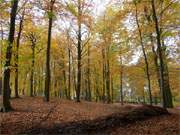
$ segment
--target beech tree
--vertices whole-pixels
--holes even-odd
[[[19,97],[18,90],[19,89],[18,85],[19,75],[18,77],[19,73],[17,72],[19,72],[18,68],[20,67],[18,67],[19,61],[19,48],[21,36],[22,32],[24,19],[25,13],[25,7],[22,12],[22,16],[20,16],[20,20],[19,27],[18,35],[16,43],[16,50],[14,58],[15,56],[15,83],[14,87],[15,91],[15,97],[18,98]]]
[[[36,33],[32,32],[31,32],[27,34],[28,41],[29,39],[31,43],[30,48],[31,46],[32,55],[31,53],[32,58],[31,63],[31,72],[30,75],[31,73],[30,78],[30,96],[32,97],[34,94],[34,75],[35,61],[35,48],[37,43],[37,39],[38,37]]]
[[[12,108],[9,100],[10,94],[10,68],[11,64],[12,50],[14,40],[15,26],[16,17],[16,13],[18,6],[18,2],[20,1],[16,0],[12,0],[11,3],[11,7],[10,22],[10,26],[8,40],[6,51],[5,63],[3,67],[3,77],[2,81],[3,79],[2,86],[3,98],[2,107],[3,111],[7,112],[8,111],[12,110]]]
[[[160,62],[159,75],[160,73],[160,87],[162,95],[162,103],[164,108],[171,107],[173,107],[172,100],[172,95],[170,89],[171,88],[166,88],[167,85],[164,83],[168,83],[169,85],[169,82],[165,81],[164,66],[163,51],[162,52],[163,48],[162,50],[163,47],[161,41],[161,35],[159,23],[157,16],[155,3],[154,0],[151,0],[152,9],[154,22],[156,32],[157,46],[158,50],[158,54]]]
[[[74,18],[76,20],[74,28],[77,34],[78,35],[75,35],[76,38],[74,42],[77,49],[77,76],[76,93],[76,101],[79,102],[80,102],[81,90],[82,84],[81,86],[82,78],[81,80],[82,74],[82,59],[85,52],[86,54],[86,51],[84,49],[85,47],[88,43],[90,39],[87,35],[89,35],[90,31],[88,30],[91,26],[91,20],[92,20],[89,14],[90,14],[90,9],[92,6],[92,5],[91,1],[76,0],[74,1],[67,3],[67,9],[71,14],[73,19]],[[84,39],[81,37],[85,36],[86,38]],[[77,29],[76,27],[77,25]],[[77,40],[77,44],[76,42]]]
[[[51,42],[51,38],[52,28],[53,18],[54,16],[53,11],[55,0],[51,0],[49,6],[48,15],[49,19],[48,34],[47,48],[46,53],[46,70],[45,85],[45,92],[44,90],[45,97],[45,101],[48,102],[49,100],[49,95],[51,82],[50,67],[50,56]]]
[[[152,106],[152,100],[151,87],[151,83],[149,69],[149,65],[147,57],[145,50],[144,44],[143,41],[142,32],[140,26],[138,17],[138,13],[137,9],[138,3],[137,1],[134,1],[136,13],[135,12],[136,21],[139,33],[140,42],[142,49],[144,57],[144,59],[146,66],[146,72],[145,70],[148,82],[148,87],[149,95],[150,103]]]

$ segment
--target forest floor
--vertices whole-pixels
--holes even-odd
[[[89,134],[97,134],[128,135],[152,134],[157,135],[180,135],[180,112],[179,108],[171,109],[169,110],[169,114],[165,111],[157,107],[152,107],[140,105],[128,105],[122,106],[118,103],[111,104],[107,104],[90,102],[83,101],[79,103],[75,103],[75,101],[71,101],[59,99],[53,99],[48,103],[43,102],[43,99],[39,97],[25,97],[18,99],[12,99],[11,103],[14,109],[14,111],[6,113],[0,113],[0,134],[59,134]]]

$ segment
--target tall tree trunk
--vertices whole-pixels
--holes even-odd
[[[41,95],[42,87],[42,80],[43,80],[41,75],[43,74],[42,70],[40,69],[43,67],[39,67],[38,81],[38,85],[39,93],[38,91],[39,94],[37,95]]]
[[[53,77],[52,82],[53,82],[52,87],[54,95],[55,98],[56,96],[56,62],[54,61],[53,60],[51,66],[52,64],[53,74],[52,79]]]
[[[81,47],[82,40],[81,37],[82,39],[81,28],[81,22],[82,24],[81,20],[82,14],[81,4],[81,0],[78,0],[78,49],[77,47],[78,53],[78,60],[77,58],[78,62],[78,66],[77,69],[78,67],[77,76],[77,84],[76,97],[76,101],[79,102],[80,102],[80,98],[81,86],[81,56],[82,58],[81,53],[82,52]]]
[[[51,75],[50,71],[51,73],[50,68],[50,57],[51,41],[52,26],[53,20],[53,9],[55,1],[56,0],[51,0],[50,3],[50,8],[49,12],[50,11],[49,15],[49,19],[48,34],[48,40],[47,44],[46,57],[46,69],[45,84],[45,89],[44,93],[45,97],[44,100],[47,102],[49,102],[50,84],[51,86]]]
[[[25,71],[24,76],[22,87],[22,94],[24,97],[25,93],[26,86],[26,82],[28,75],[28,71]]]
[[[6,52],[6,56],[5,58],[6,60],[4,66],[3,82],[2,84],[3,100],[2,104],[3,108],[1,109],[6,112],[11,110],[12,108],[9,100],[10,90],[10,65],[12,54],[12,48],[14,39],[15,27],[16,14],[18,6],[18,0],[13,0],[11,1],[12,7],[11,5],[10,21],[10,28],[9,32],[8,41]]]
[[[73,77],[73,81],[74,85],[73,90],[74,88],[73,93],[73,100],[75,97],[75,93],[77,90],[76,76],[76,74],[75,67],[73,66],[75,66],[73,60],[74,62],[73,55],[72,57],[72,61],[73,71],[73,75],[72,73]]]
[[[171,93],[170,90],[171,89],[166,89],[164,78],[165,78],[164,73],[164,62],[162,49],[161,40],[161,35],[159,27],[159,22],[157,17],[155,4],[154,0],[151,0],[151,4],[153,13],[153,17],[155,25],[156,35],[157,43],[157,47],[158,53],[160,64],[159,72],[160,76],[160,87],[162,95],[162,102],[163,108],[172,107],[173,107],[172,100],[172,99],[171,95],[168,94]]]
[[[103,65],[102,66],[103,70],[102,71],[103,76],[102,81],[103,85],[102,83],[103,87],[102,99],[104,103],[105,101],[105,94],[106,88],[105,84],[106,78],[106,71],[105,58],[105,52],[103,47],[102,50],[102,61]]]
[[[69,59],[68,72],[69,72],[68,77],[68,96],[70,100],[71,98],[71,52],[69,48],[68,51],[68,55]]]
[[[37,80],[36,82],[37,79],[35,75],[34,73],[34,75],[33,82],[34,80],[33,89],[33,95],[36,96],[37,96],[36,85],[37,87]]]
[[[158,83],[159,89],[161,85],[160,83],[160,79],[159,68],[158,59],[158,55],[155,49],[153,37],[151,32],[150,37],[151,43],[151,47],[153,54],[154,63],[156,72],[156,76],[158,81]],[[160,89],[160,93],[159,93],[161,96],[162,91],[161,93],[161,89]],[[160,96],[160,100],[162,99]],[[156,96],[155,98],[157,98]]]
[[[151,43],[151,47],[153,54],[154,64],[156,69],[158,82],[160,88],[160,83],[159,70],[158,60],[158,56],[155,49],[154,42],[152,34],[150,34]]]
[[[23,27],[24,15],[25,10],[23,10],[22,16],[20,20],[19,29],[17,40],[16,46],[15,59],[15,86],[14,84],[15,88],[14,87],[15,91],[15,97],[18,98],[19,97],[18,90],[18,83],[19,75],[18,77],[19,73],[18,74],[19,66],[19,48],[21,36],[22,31]]]
[[[122,56],[120,56],[120,63],[121,61],[120,70],[120,93],[121,105],[124,105],[123,96],[123,69],[122,60]],[[120,53],[120,55],[121,55],[121,54]]]
[[[140,41],[143,53],[144,57],[144,59],[146,67],[146,75],[148,83],[148,87],[149,95],[150,104],[152,105],[152,100],[151,87],[151,83],[149,69],[149,65],[147,57],[145,50],[144,44],[143,41],[141,29],[139,23],[138,16],[137,7],[137,3],[135,3],[136,11],[136,21],[139,33]]]
[[[65,65],[65,61],[64,61],[63,62],[62,64],[63,72],[62,70],[63,76],[63,80],[64,88],[65,98],[68,99],[69,99],[68,94],[68,90],[66,84],[67,81],[66,76],[66,71],[65,67],[66,69]],[[66,60],[65,59],[65,57],[63,53],[62,56],[63,60]]]
[[[162,47],[162,52],[164,60],[164,71],[163,75],[164,73],[164,79],[165,89],[166,95],[165,93],[167,102],[167,107],[168,107],[172,108],[173,106],[172,96],[169,80],[169,75],[168,66],[168,62],[166,54],[166,46],[165,46],[163,37],[161,37]],[[160,34],[162,33],[162,29],[163,30],[161,26],[162,26],[163,20],[162,22],[163,13],[163,11],[160,15],[159,25],[160,29]],[[163,0],[159,1],[162,3],[160,3],[161,7],[161,10],[163,10],[163,5],[164,1]]]
[[[102,96],[99,91],[99,74],[98,76],[96,67],[94,67],[95,79],[94,87],[95,91],[95,95],[96,99],[95,98],[96,102],[99,100],[103,100],[101,99],[102,97]]]
[[[83,99],[88,101],[88,95],[89,97],[88,88],[88,83],[87,76],[87,72],[86,67],[83,71],[82,78],[82,91],[83,89],[82,93],[83,92],[82,96],[83,94]]]
[[[106,72],[106,85],[107,99],[107,103],[110,103],[111,102],[110,89],[110,68],[109,55],[109,45],[106,50],[107,56],[106,60],[107,58],[106,63],[107,61],[106,69],[107,67]]]
[[[166,95],[165,93],[166,97],[167,105],[168,108],[172,108],[173,106],[172,96],[169,80],[169,75],[168,66],[168,62],[165,52],[166,54],[166,47],[164,43],[164,41],[162,38],[162,50],[164,61],[164,74],[163,72],[164,76],[164,81],[165,89]]]
[[[64,92],[65,92],[66,99],[69,99],[69,97],[68,97],[68,91],[67,91],[67,87],[66,87],[66,72],[65,69],[63,70],[63,80],[64,80]],[[65,68],[65,67],[64,67]]]
[[[30,82],[30,96],[33,97],[34,93],[33,95],[34,91],[34,73],[35,59],[35,44],[36,43],[32,42],[32,55],[31,68]]]
[[[2,48],[4,40],[4,35],[3,26],[1,23],[1,39],[0,52],[0,95],[2,95],[2,63],[3,63],[2,59],[2,55],[3,51],[2,53],[3,49]]]
[[[111,100],[113,104],[114,98],[114,80],[112,74],[111,75]]]
[[[87,71],[88,85],[88,101],[91,101],[91,86],[90,73],[90,49],[88,45],[88,68],[87,66],[88,70],[87,68],[88,71]]]

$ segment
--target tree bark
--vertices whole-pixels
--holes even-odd
[[[6,112],[12,110],[12,109],[9,98],[10,96],[10,83],[9,85],[10,81],[10,65],[12,54],[12,48],[14,40],[15,26],[16,14],[18,6],[18,0],[13,0],[11,1],[12,7],[11,5],[10,21],[10,28],[9,32],[8,41],[6,52],[6,56],[5,58],[6,60],[4,66],[3,82],[2,84],[3,100],[2,104],[3,108],[2,108],[4,112]]]
[[[17,40],[16,46],[15,59],[15,86],[14,84],[15,88],[14,86],[15,92],[15,98],[18,98],[19,97],[18,88],[19,72],[18,74],[19,70],[19,48],[21,36],[22,31],[23,27],[24,15],[25,10],[23,10],[22,16],[20,20],[19,29]]]
[[[55,1],[56,0],[51,0],[50,2],[49,19],[48,34],[47,50],[46,51],[46,69],[45,84],[45,89],[44,93],[45,97],[44,96],[44,101],[49,102],[50,84],[51,86],[51,75],[50,71],[51,73],[50,68],[50,57],[51,41],[52,26],[53,20],[53,9]]]
[[[111,100],[113,104],[114,98],[114,80],[112,74],[111,75]]]
[[[172,95],[171,97],[170,92],[171,94],[170,89],[168,91],[166,88],[164,72],[164,63],[163,54],[161,42],[161,33],[159,27],[159,22],[157,16],[155,4],[154,0],[151,0],[151,4],[153,13],[153,17],[155,25],[156,35],[157,44],[157,48],[160,64],[159,70],[160,78],[160,86],[162,97],[162,102],[163,108],[172,107],[173,107],[172,100]]]
[[[66,85],[66,75],[65,66],[63,70],[63,74],[64,86],[64,90],[66,98],[67,99],[69,99],[68,94],[67,88]],[[65,65],[64,63],[63,65]]]
[[[107,99],[107,103],[110,103],[111,102],[110,89],[110,68],[109,55],[109,45],[106,49],[107,57],[107,62],[106,60],[107,64],[106,68],[107,66],[106,71],[106,85]]]
[[[70,100],[71,98],[71,52],[69,48],[68,51],[68,55],[69,59],[68,72],[69,72],[68,77],[68,96]]]
[[[76,76],[75,65],[73,61],[74,61],[73,54],[72,56],[72,66],[73,70],[72,68],[73,72],[72,70],[73,74],[72,73],[73,77],[73,81],[74,85],[73,90],[73,100],[75,97],[75,93],[77,90],[77,86],[76,79],[77,77]]]
[[[87,66],[88,70],[87,68],[88,71],[87,71],[88,85],[88,101],[91,101],[91,86],[90,73],[90,49],[88,45],[88,68]]]
[[[172,108],[173,106],[172,95],[170,86],[169,81],[169,77],[168,64],[166,54],[165,55],[166,49],[166,45],[165,47],[164,42],[162,38],[162,50],[164,61],[164,74],[163,72],[164,76],[164,80],[165,88],[165,93],[166,97],[167,105],[168,108]]]
[[[77,47],[78,53],[78,57],[77,61],[78,59],[78,64],[77,69],[78,67],[77,76],[77,84],[76,97],[76,101],[79,102],[80,102],[80,98],[81,86],[81,56],[82,58],[81,53],[82,52],[81,49],[82,40],[81,37],[82,39],[81,28],[81,21],[82,13],[81,4],[81,0],[78,0],[78,49]]]
[[[158,55],[155,49],[154,42],[152,34],[150,34],[151,46],[151,47],[153,54],[154,63],[156,72],[156,75],[158,82],[159,89],[161,85],[160,82],[160,78],[159,74],[160,76],[159,72],[159,68],[158,59]],[[161,90],[160,88],[160,93],[159,94],[161,95]],[[161,99],[161,98],[160,96],[160,101]],[[157,98],[156,96],[155,98]]]
[[[34,73],[35,59],[35,44],[32,40],[32,47],[31,45],[32,49],[32,55],[31,68],[30,82],[30,96],[33,97],[34,93],[33,95],[34,91]]]
[[[152,105],[152,100],[151,87],[151,83],[149,69],[149,65],[147,57],[145,50],[144,44],[143,41],[141,29],[139,23],[138,16],[137,7],[137,3],[135,3],[136,11],[136,21],[138,29],[140,41],[143,53],[144,57],[144,59],[146,67],[146,75],[148,83],[148,87],[149,95],[150,105]]]
[[[120,63],[121,61],[120,70],[120,93],[121,105],[124,105],[123,96],[123,69],[122,60],[122,56],[120,56]],[[120,55],[121,55],[121,54],[120,53]]]
[[[102,71],[103,76],[102,81],[103,85],[102,83],[103,87],[102,99],[104,103],[105,101],[105,94],[106,88],[105,84],[106,78],[106,71],[105,58],[105,52],[103,47],[102,50],[102,61],[103,65],[102,66],[103,70]]]

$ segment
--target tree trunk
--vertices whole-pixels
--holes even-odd
[[[77,90],[76,76],[76,73],[73,60],[73,56],[72,58],[72,62],[73,68],[73,81],[74,85],[73,90],[74,88],[73,93],[73,100],[75,97],[75,93]]]
[[[18,83],[19,75],[18,77],[19,73],[18,74],[19,66],[19,48],[21,36],[22,31],[23,27],[24,15],[25,9],[22,14],[22,16],[20,20],[19,29],[17,40],[16,46],[15,59],[15,86],[14,84],[15,88],[14,87],[15,91],[15,98],[18,98],[19,97],[18,88]]]
[[[107,62],[106,60],[107,64],[106,68],[107,66],[106,73],[106,85],[107,99],[107,103],[110,103],[111,102],[110,89],[110,70],[109,57],[109,47],[108,47],[106,52],[107,54]]]
[[[156,34],[157,44],[157,48],[160,64],[159,72],[160,76],[160,87],[162,95],[162,102],[163,108],[172,107],[173,107],[172,100],[172,98],[170,94],[171,93],[169,88],[168,92],[167,89],[165,87],[165,83],[164,78],[165,80],[164,71],[164,62],[162,49],[161,40],[161,34],[160,32],[158,19],[157,17],[155,4],[154,0],[151,0],[151,4],[153,12],[153,17],[155,25]]]
[[[148,89],[149,93],[150,105],[152,105],[152,100],[151,87],[151,83],[149,69],[149,65],[147,57],[145,50],[144,44],[143,41],[141,29],[139,23],[138,16],[137,7],[137,3],[135,3],[136,11],[136,21],[139,33],[140,41],[143,53],[144,57],[144,59],[146,67],[146,75],[148,83]]]
[[[28,71],[24,73],[24,77],[22,87],[22,95],[24,96],[25,95],[26,83],[27,78],[28,74],[27,76],[28,72]]]
[[[32,57],[31,66],[31,70],[30,83],[30,96],[33,97],[34,93],[33,95],[34,91],[34,73],[35,59],[35,44],[36,43],[32,42]]]
[[[78,57],[77,61],[78,59],[78,64],[77,69],[78,67],[77,76],[77,84],[76,97],[76,101],[79,102],[80,102],[80,98],[81,86],[81,44],[82,40],[81,37],[82,39],[81,30],[81,19],[82,13],[81,4],[81,0],[78,0],[78,49],[77,47],[78,53]]]
[[[112,81],[114,81],[113,78],[112,73],[111,76],[111,100],[113,104],[114,98],[114,82]]]
[[[90,73],[90,50],[88,45],[88,68],[87,66],[88,70],[87,68],[88,71],[87,71],[88,85],[88,101],[91,101],[91,86]]]
[[[4,39],[4,32],[2,22],[1,25],[1,39],[0,52],[0,73],[2,73],[2,65],[3,63],[2,58],[3,48],[2,50]],[[0,96],[2,93],[2,74],[0,74],[1,83],[1,87]]]
[[[64,80],[64,92],[65,92],[66,99],[69,99],[69,97],[68,97],[67,87],[66,87],[66,72],[65,69],[63,70],[63,80]],[[64,67],[65,68],[65,67]]]
[[[16,14],[18,6],[18,0],[12,0],[11,2],[12,6],[11,6],[10,23],[10,29],[8,38],[8,42],[6,51],[6,55],[5,59],[6,59],[4,66],[3,82],[2,84],[3,100],[2,104],[3,108],[2,108],[4,112],[10,111],[12,108],[9,100],[10,94],[10,65],[12,54],[12,48],[14,39],[15,27]]]
[[[171,90],[169,82],[169,75],[168,66],[168,62],[166,54],[166,46],[165,46],[163,37],[161,37],[162,47],[162,53],[164,60],[164,74],[163,72],[164,76],[165,91],[166,95],[165,93],[166,97],[165,95],[167,102],[167,107],[172,108],[173,106],[173,102]],[[160,15],[159,25],[160,27],[160,34],[161,34],[163,29],[161,28],[162,24],[162,21],[163,11]],[[161,7],[161,10],[163,10],[163,5],[164,1],[163,0],[159,1],[162,3],[160,3]]]
[[[158,85],[160,89],[161,84],[160,83],[160,77],[159,70],[158,57],[157,53],[154,46],[154,42],[152,34],[150,34],[151,43],[151,47],[153,54],[154,63],[155,67],[157,80],[158,80]],[[160,94],[159,92],[160,96],[162,92],[161,93],[161,89],[160,90]],[[162,100],[161,96],[160,98],[160,102]]]
[[[50,68],[50,57],[51,41],[52,26],[53,20],[53,8],[55,1],[56,0],[51,0],[50,3],[50,8],[49,19],[48,34],[47,50],[46,51],[46,69],[45,84],[45,89],[44,93],[45,97],[44,100],[47,102],[49,102],[50,84],[51,86],[51,75],[50,71],[51,73]]]
[[[99,75],[97,75],[97,70],[98,69],[94,68],[95,76],[96,77],[95,80],[94,86],[96,99],[95,99],[97,103],[98,100],[102,100],[101,97],[102,99],[101,95],[102,96],[99,91]]]
[[[169,81],[169,77],[168,64],[166,54],[165,55],[166,49],[166,45],[165,47],[164,42],[162,38],[162,50],[164,61],[164,74],[163,72],[164,76],[164,80],[165,90],[166,95],[165,93],[166,97],[167,105],[168,108],[172,108],[173,106],[172,95],[170,86]]]
[[[69,74],[68,75],[68,96],[70,100],[71,98],[71,53],[69,48],[68,50],[69,61],[68,70]]]
[[[121,105],[124,105],[123,96],[123,69],[122,60],[122,56],[120,56],[120,63],[121,61],[120,70],[120,93]]]
[[[102,71],[103,76],[102,81],[103,85],[102,83],[103,87],[103,91],[102,98],[103,102],[105,102],[105,94],[106,88],[105,83],[106,79],[105,81],[106,77],[106,71],[105,58],[105,52],[103,47],[102,50],[102,58],[103,62],[102,60],[103,66],[102,64],[103,68],[102,66],[103,70]]]

